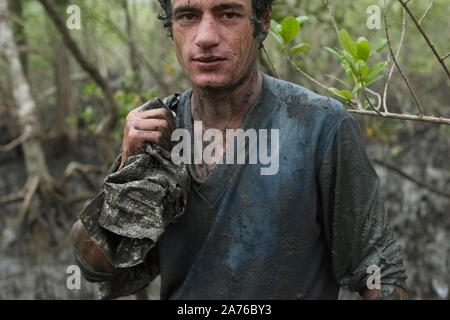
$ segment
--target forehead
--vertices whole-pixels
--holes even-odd
[[[252,6],[252,0],[171,0],[173,9],[175,9],[178,7],[193,7],[204,8],[225,7],[229,6],[234,7],[241,6],[245,8]]]

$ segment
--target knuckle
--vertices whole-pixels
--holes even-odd
[[[169,128],[169,124],[167,120],[163,119],[162,118],[159,122],[159,127],[166,130]]]
[[[139,138],[139,134],[138,130],[133,129],[131,130],[130,131],[128,135],[130,139],[130,140],[135,141],[133,140],[138,140]]]
[[[162,142],[163,138],[163,134],[160,132],[156,132],[154,133],[155,141],[156,143],[160,144]]]

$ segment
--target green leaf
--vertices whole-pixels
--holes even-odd
[[[286,44],[294,40],[298,34],[300,30],[300,24],[295,17],[287,17],[282,21],[281,26],[281,30],[280,34]]]
[[[281,25],[274,20],[271,20],[270,29],[270,31],[269,31],[280,44],[282,47],[285,44],[280,34],[281,30]]]
[[[93,116],[93,109],[90,105],[83,110],[83,111],[81,115],[84,121],[88,123],[89,122],[92,120]]]
[[[368,41],[364,38],[360,38],[357,43],[356,45],[357,49],[357,58],[364,61],[367,61],[370,55],[370,45]]]
[[[343,60],[348,62],[350,69],[355,76],[358,76],[359,74],[359,67],[356,60],[349,52],[345,51],[343,51]]]
[[[348,88],[350,88],[349,85],[342,80],[333,75],[329,74],[327,74],[328,77],[337,81],[343,85]]]
[[[387,45],[388,44],[387,39],[383,38],[385,39],[383,39],[377,43],[375,47],[375,51],[378,52],[382,51]]]
[[[388,63],[385,61],[378,63],[373,66],[370,70],[368,75],[369,79],[369,81],[372,81],[380,72],[384,70]]]
[[[271,20],[270,26],[270,30],[271,30],[276,33],[279,34],[281,31],[281,25],[277,22],[275,20]]]
[[[367,83],[369,80],[369,69],[367,65],[361,65],[360,63],[360,71],[361,77],[363,82]]]
[[[352,94],[354,94],[360,90],[362,89],[362,85],[359,81],[355,86],[352,91]]]
[[[325,49],[334,55],[339,59],[342,59],[342,54],[341,54],[335,50],[331,48],[327,47],[325,47]]]
[[[356,44],[352,39],[349,34],[345,29],[342,29],[339,33],[339,42],[342,48],[349,53],[355,58],[357,58],[357,48]]]
[[[350,91],[346,90],[341,90],[331,87],[328,89],[333,92],[347,100],[351,100],[353,97],[353,95]]]
[[[306,53],[310,51],[310,46],[308,44],[302,43],[298,45],[297,45],[290,49],[290,51],[291,55],[295,55],[303,53]]]
[[[298,16],[296,19],[299,23],[301,25],[305,22],[309,21],[310,19],[309,17],[305,16]]]
[[[368,86],[384,78],[384,76],[383,75],[379,75],[371,79],[369,79],[369,83],[368,81],[367,85]]]

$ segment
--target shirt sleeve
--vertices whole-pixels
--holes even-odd
[[[367,284],[367,280],[372,281],[373,269],[368,267],[375,266],[380,270],[380,281],[382,292],[388,292],[394,286],[399,286],[406,290],[406,272],[404,267],[400,249],[393,237],[380,196],[380,184],[379,179],[368,158],[358,123],[350,116],[348,116],[337,125],[325,151],[319,170],[319,177],[322,211],[321,219],[323,223],[326,238],[331,254],[333,272],[340,286],[348,286],[351,291],[360,292]]]
[[[156,244],[147,254],[143,262],[131,267],[122,268],[118,268],[113,272],[98,272],[92,269],[81,257],[76,247],[73,247],[74,255],[74,260],[79,267],[85,279],[89,282],[95,282],[99,283],[99,299],[113,299],[134,294],[141,290],[150,284],[160,273],[158,247]],[[119,240],[117,235],[101,227],[97,222],[99,213],[101,211],[104,199],[102,191],[86,208],[80,217],[83,224],[90,234],[91,239],[103,250],[107,257],[111,257],[110,247],[115,247]],[[108,171],[108,175],[117,171],[120,164],[120,154]]]
[[[118,268],[113,272],[99,272],[92,269],[89,265],[84,262],[75,246],[74,249],[74,259],[85,279],[89,282],[95,282],[100,284],[99,289],[99,299],[113,299],[134,294],[146,287],[160,274],[159,259],[157,245],[148,253],[144,262],[135,266],[127,268]]]

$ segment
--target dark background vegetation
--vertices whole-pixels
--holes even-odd
[[[39,144],[42,149],[50,179],[40,178],[39,184],[22,213],[27,197],[19,194],[30,180],[30,173],[26,164],[23,144],[9,150],[0,150],[0,200],[10,195],[19,195],[16,199],[0,202],[0,299],[59,299],[96,298],[97,287],[82,280],[82,290],[67,290],[66,285],[66,268],[73,263],[69,235],[71,226],[88,201],[100,187],[105,171],[119,152],[125,116],[131,110],[153,97],[183,91],[190,86],[174,55],[171,42],[157,17],[160,10],[156,0],[102,1],[70,0],[52,1],[58,15],[65,22],[67,5],[76,4],[81,8],[82,29],[68,31],[85,60],[92,64],[109,89],[105,91],[92,74],[86,71],[63,41],[60,33],[39,0],[11,0],[9,4],[11,26],[34,102]],[[366,141],[369,154],[380,177],[386,207],[396,238],[402,247],[408,273],[409,297],[413,299],[449,299],[450,227],[450,161],[450,126],[355,115],[359,122]],[[340,87],[336,79],[345,77],[340,64],[325,48],[340,46],[327,6],[320,0],[276,1],[273,18],[280,22],[287,16],[309,16],[295,41],[309,43],[311,50],[295,59],[300,68],[329,87]],[[450,82],[411,20],[407,20],[406,38],[399,60],[422,102],[426,114],[450,118]],[[384,30],[369,30],[366,26],[368,6],[383,3],[375,0],[330,0],[338,28],[346,28],[355,39],[361,35],[374,42],[385,37]],[[13,88],[6,58],[0,57],[0,145],[4,146],[21,136],[23,129],[17,114],[18,106],[12,94]],[[449,19],[450,1],[437,0],[421,25],[442,53],[450,50]],[[285,53],[270,35],[265,46],[280,78],[297,83],[323,94],[330,95],[297,72],[289,63]],[[398,72],[394,72],[388,96],[389,109],[398,113],[416,114],[414,103]],[[396,0],[387,1],[392,45],[397,47],[401,31],[401,7]],[[111,115],[112,105],[117,113],[118,124],[98,135],[106,115]],[[429,1],[412,0],[410,9],[419,17],[426,11]],[[270,74],[275,73],[267,58],[261,55],[261,69]],[[158,282],[148,289],[150,298],[158,298]],[[388,53],[387,48],[373,58],[378,61],[387,60]],[[383,92],[383,80],[371,86],[372,91]],[[357,297],[343,290],[340,297],[352,299]],[[427,184],[419,187],[417,181]]]

